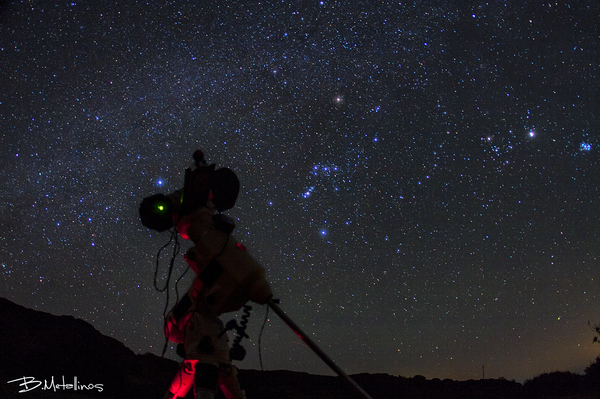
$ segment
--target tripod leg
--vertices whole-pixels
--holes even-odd
[[[212,391],[208,389],[204,388],[197,388],[196,391],[196,399],[214,399],[215,397],[215,393]]]
[[[186,360],[185,359],[177,373],[173,379],[170,387],[163,399],[169,399],[182,398],[186,396],[193,384],[194,380],[194,371],[195,361]]]
[[[217,388],[218,380],[218,368],[216,365],[207,363],[197,363],[196,368],[195,379],[196,399],[214,399]]]

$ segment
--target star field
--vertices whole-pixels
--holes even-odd
[[[163,345],[162,314],[167,297],[153,289],[156,253],[169,237],[146,229],[138,219],[138,206],[145,196],[179,189],[194,149],[203,149],[209,162],[235,170],[242,186],[236,206],[227,213],[238,223],[234,234],[262,264],[281,307],[347,372],[462,379],[480,378],[483,364],[488,378],[526,379],[555,370],[581,372],[598,354],[588,322],[600,323],[599,130],[600,7],[595,1],[535,3],[496,1],[469,5],[458,2],[352,2],[320,1],[214,2],[201,6],[184,0],[167,2],[7,2],[0,12],[0,118],[3,174],[0,195],[0,295],[29,308],[82,318],[137,352],[160,354]],[[331,371],[272,313],[261,339],[264,367],[325,374]],[[264,307],[254,306],[242,368],[259,368],[258,335],[265,313]],[[171,285],[171,302],[174,297],[174,281],[187,266],[180,256]],[[169,255],[162,254],[159,274],[164,285]],[[191,276],[185,276],[177,288],[183,293]]]

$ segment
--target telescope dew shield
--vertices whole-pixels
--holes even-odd
[[[145,198],[140,205],[139,210],[141,220],[143,225],[150,229],[156,230],[162,232],[174,226],[173,220],[174,208],[173,204],[169,198],[163,194],[155,194],[155,195]]]

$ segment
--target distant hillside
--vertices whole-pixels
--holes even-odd
[[[0,398],[36,399],[41,398],[100,399],[161,399],[178,367],[176,362],[150,354],[138,355],[113,338],[102,335],[87,322],[68,316],[57,316],[25,308],[0,297]],[[523,386],[519,383],[503,380],[482,380],[458,381],[433,379],[428,380],[420,376],[410,378],[396,377],[384,374],[361,374],[352,376],[374,399],[393,398],[461,399],[560,398],[600,398],[600,393],[591,392],[589,378],[569,373],[554,373],[537,377]],[[311,375],[301,372],[240,370],[240,381],[249,399],[351,399],[360,397],[339,377]],[[63,375],[66,384],[85,385],[89,390],[61,389]],[[44,383],[52,384],[52,377],[58,389],[43,389]],[[28,388],[28,392],[22,393],[18,391]],[[36,381],[43,382],[38,388]],[[587,390],[589,395],[581,395]]]
[[[87,322],[68,316],[57,316],[25,308],[0,297],[0,380],[0,398],[20,397],[25,399],[44,397],[94,398],[148,398],[161,397],[178,367],[177,362],[149,354],[138,355],[113,338],[102,335]],[[51,390],[52,395],[41,386],[23,394],[17,393],[28,386],[19,387],[20,381],[8,384],[7,382],[22,377],[33,377],[40,382],[46,380],[50,383],[53,376],[57,385],[64,374],[66,383],[73,383],[73,378],[77,376],[78,384],[103,384],[101,393],[96,389],[78,392],[69,390],[63,392]],[[36,386],[32,382],[29,387]]]

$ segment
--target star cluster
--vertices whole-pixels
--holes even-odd
[[[138,352],[160,353],[163,344],[162,319],[166,298],[152,288],[156,253],[169,236],[149,231],[139,222],[138,207],[143,197],[180,188],[194,149],[203,149],[209,161],[234,169],[242,184],[237,206],[227,212],[238,223],[234,234],[267,269],[269,281],[284,310],[346,371],[461,379],[479,378],[482,364],[490,376],[522,380],[559,369],[581,372],[597,354],[586,322],[600,318],[599,164],[599,5],[592,1],[525,4],[514,0],[482,3],[289,1],[197,3],[180,0],[168,2],[11,2],[0,12],[0,104],[3,170],[0,209],[0,284],[2,296],[31,308],[82,318]],[[329,373],[328,369],[272,314],[263,332],[261,348],[265,368]],[[265,310],[255,305],[248,358],[239,366],[258,369],[258,337]],[[159,273],[164,284],[168,256],[163,253]],[[186,268],[180,257],[176,264],[177,278]],[[188,275],[177,288],[185,291]]]

